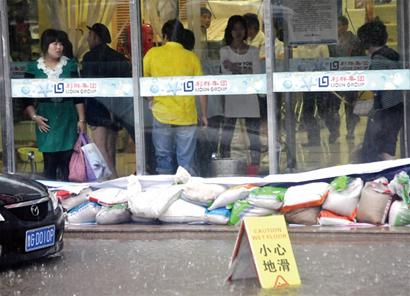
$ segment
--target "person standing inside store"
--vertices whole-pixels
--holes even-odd
[[[345,57],[364,56],[365,52],[363,47],[360,41],[357,36],[348,30],[349,24],[348,19],[344,16],[338,16],[338,43],[335,45],[329,45],[329,57]],[[360,120],[359,116],[353,113],[354,104],[357,100],[358,92],[347,91],[340,94],[345,98],[344,104],[346,116],[346,125],[347,133],[346,137],[349,141],[354,139],[354,131],[357,124]],[[340,100],[335,96],[333,94],[331,99],[335,101],[335,103]]]
[[[339,113],[340,103],[339,98],[332,98],[328,92],[305,92],[303,95],[303,112],[302,114],[304,127],[307,133],[307,143],[301,144],[304,146],[321,146],[321,128],[320,119],[322,119],[329,131],[328,143],[332,144],[336,142],[340,135],[340,118]],[[294,49],[293,54],[294,58],[301,59],[321,59],[329,57],[329,53],[328,46],[323,44],[304,44]],[[317,115],[315,111],[317,107]]]
[[[264,33],[260,30],[260,23],[257,15],[253,13],[245,13],[247,14],[243,15],[244,19],[246,20],[248,33],[247,44],[255,47],[258,48],[259,52],[259,56],[261,60],[265,60],[265,37]]]
[[[178,166],[182,166],[193,175],[197,174],[194,168],[194,162],[197,139],[196,137],[198,120],[198,115],[196,109],[196,102],[194,96],[159,96],[150,98],[153,115],[153,143],[155,148],[156,170],[157,174],[174,174]],[[162,27],[163,45],[158,47],[154,47],[149,50],[143,58],[144,77],[185,76],[198,76],[202,75],[202,69],[200,60],[193,52],[188,50],[183,47],[185,40],[184,28],[181,22],[175,19],[166,22]],[[207,127],[206,100],[206,96],[200,96],[201,110],[201,120],[203,125]]]
[[[44,163],[44,178],[51,180],[61,179],[68,182],[69,168],[69,163],[71,156],[73,147],[78,136],[78,132],[86,132],[86,125],[83,99],[61,98],[40,98],[36,100],[29,100],[25,109],[27,113],[37,126],[36,133],[36,139],[39,150],[43,153]],[[60,31],[52,29],[48,29],[43,32],[40,40],[40,44],[42,56],[37,61],[29,64],[27,69],[26,78],[45,78],[49,79],[70,78],[78,77],[77,63],[63,55],[64,49],[65,35]]]
[[[197,149],[198,154],[197,161],[198,170],[201,176],[206,177],[211,176],[210,166],[213,156],[218,158],[218,153],[220,138],[220,133],[222,126],[223,118],[224,114],[223,109],[223,96],[219,95],[211,95],[206,98],[208,98],[207,105],[208,127],[205,129],[200,130],[201,136],[199,137],[199,141]],[[212,15],[210,10],[205,7],[201,7],[200,12],[201,40],[200,44],[201,54],[200,58],[203,69],[204,75],[220,75],[219,52],[219,43],[208,41],[208,30],[212,23]],[[200,105],[198,101],[196,105]]]
[[[369,115],[363,143],[361,157],[361,162],[369,162],[392,159],[395,156],[397,140],[399,132],[403,125],[404,115],[402,95],[400,91],[376,91],[374,94],[374,102],[373,107]],[[371,60],[369,70],[395,69],[400,69],[399,61],[400,57],[398,53],[386,45],[388,34],[385,25],[379,20],[375,20],[361,26],[358,30],[358,36],[367,52]]]
[[[221,155],[224,159],[230,157],[231,144],[237,119],[244,118],[250,143],[250,152],[251,160],[247,170],[248,175],[257,175],[259,170],[261,142],[259,137],[260,121],[260,112],[258,96],[255,94],[251,95],[229,95],[225,96],[225,116],[222,135],[221,146]],[[247,36],[247,26],[246,21],[241,15],[234,15],[229,18],[224,35],[225,46],[220,49],[220,61],[222,74],[232,75],[233,74],[257,74],[261,73],[261,65],[259,57],[259,52],[257,48],[246,44]]]
[[[88,78],[131,77],[131,67],[129,62],[124,56],[107,45],[111,40],[111,36],[107,27],[103,24],[99,23],[95,23],[92,27],[86,26],[89,30],[87,40],[90,50],[83,56],[82,64],[81,77]],[[118,178],[115,164],[116,154],[116,141],[119,128],[118,117],[113,112],[116,102],[111,98],[87,98],[86,103],[86,112],[87,120],[92,132],[92,138],[95,143],[101,152],[108,166],[112,173],[112,178]],[[125,100],[125,98],[119,98],[118,100]],[[131,132],[131,136],[135,133]]]

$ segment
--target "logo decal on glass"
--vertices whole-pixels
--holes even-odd
[[[192,92],[194,89],[194,82],[192,81],[186,81],[188,82],[184,82],[184,92]]]
[[[64,83],[58,83],[54,85],[54,93],[64,93]]]
[[[329,85],[329,76],[324,76],[318,79],[318,86],[322,88],[328,87]]]

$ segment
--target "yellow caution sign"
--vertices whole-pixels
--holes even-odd
[[[246,278],[258,277],[260,283],[262,288],[283,288],[291,286],[299,286],[301,282],[299,274],[288,233],[285,221],[283,215],[278,216],[258,217],[248,217],[243,220],[241,226],[237,239],[230,265],[228,280],[232,280]]]

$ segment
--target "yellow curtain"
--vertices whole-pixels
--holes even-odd
[[[110,30],[114,44],[115,40],[113,31],[110,27],[117,5],[117,1],[113,0],[41,0],[38,2],[39,18],[39,25],[40,33],[49,28],[53,28],[66,31],[73,45],[74,56],[80,60],[83,54],[88,51],[88,45],[86,40],[88,33],[87,25],[90,26],[97,22],[105,24]]]

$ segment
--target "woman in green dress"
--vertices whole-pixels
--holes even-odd
[[[50,180],[55,180],[58,178],[68,182],[69,168],[69,163],[71,156],[73,147],[78,136],[78,132],[86,132],[86,125],[84,107],[84,103],[82,99],[64,98],[40,98],[36,100],[29,100],[26,108],[26,112],[37,125],[36,134],[37,145],[44,157],[44,177]],[[64,54],[64,45],[67,37],[60,31],[52,29],[48,29],[43,32],[40,42],[42,55],[37,61],[29,65],[27,70],[26,77],[31,78],[44,78],[53,79],[78,77],[77,65],[74,60],[67,58]]]

